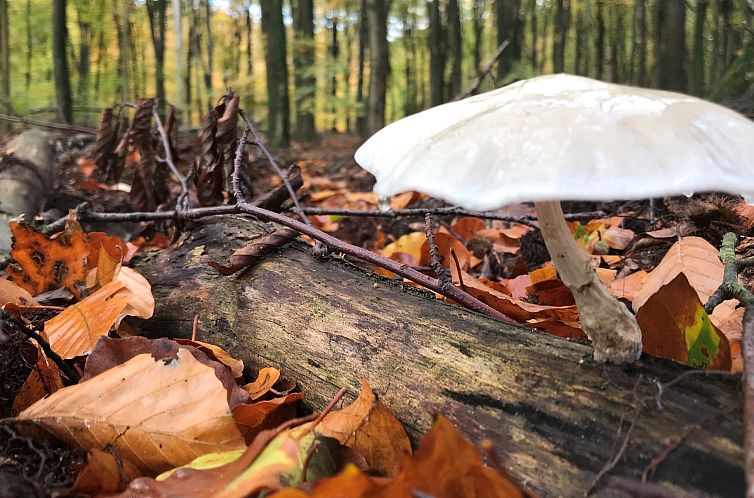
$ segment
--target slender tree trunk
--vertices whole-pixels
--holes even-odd
[[[496,40],[498,46],[507,40],[511,46],[503,53],[498,64],[497,76],[499,80],[503,80],[510,71],[513,65],[515,53],[515,26],[516,20],[514,14],[514,0],[495,0],[496,36]]]
[[[647,17],[647,9],[646,0],[635,0],[634,9],[634,43],[632,47],[632,64],[634,68],[633,77],[633,81],[640,86],[648,86],[647,71],[647,42],[648,38]]]
[[[94,93],[94,97],[95,101],[99,101],[100,97],[101,81],[101,75],[104,70],[105,60],[105,30],[101,27],[102,17],[99,21],[100,27],[97,38],[97,61],[95,70]],[[104,9],[102,12],[104,18]]]
[[[537,0],[530,0],[529,8],[530,22],[530,59],[532,67],[537,68],[538,50],[538,9]]]
[[[552,56],[553,64],[553,69],[555,73],[562,73],[565,69],[565,54],[568,26],[568,15],[567,11],[566,0],[556,0],[556,6],[555,31],[553,39],[553,52]]]
[[[9,35],[9,26],[8,5],[7,0],[0,0],[0,94],[0,104],[4,112],[11,113],[11,84],[10,79],[11,75],[10,68]]]
[[[268,132],[270,143],[275,147],[283,147],[288,145],[290,140],[290,128],[288,80],[288,71],[286,57],[286,38],[282,10],[282,0],[260,0],[262,15],[262,28],[265,39],[265,49],[267,70],[268,110]]]
[[[450,75],[448,83],[448,91],[446,95],[446,101],[450,101],[461,92],[462,76],[462,38],[459,5],[458,0],[448,0],[447,7],[447,23],[448,55],[450,62]]]
[[[31,15],[32,8],[31,5],[31,0],[27,0],[26,5],[26,56],[25,85],[25,89],[28,95],[31,83],[33,48],[32,26]],[[7,0],[0,0],[0,3],[7,5]],[[7,18],[7,11],[6,13],[6,20]]]
[[[349,21],[351,12],[347,12],[346,17],[346,21],[344,24],[344,30],[346,53],[346,58],[344,66],[344,72],[343,76],[344,82],[344,92],[343,99],[345,103],[345,119],[346,133],[350,134],[353,133],[353,118],[352,114],[353,110],[351,75],[353,68],[353,52],[352,48],[354,39],[352,26]]]
[[[206,91],[207,103],[207,109],[210,110],[213,108],[213,88],[212,79],[214,67],[213,60],[214,46],[211,26],[212,24],[212,9],[210,4],[210,0],[204,0],[205,14],[205,25],[206,37],[207,59],[207,63],[204,74],[204,83]]]
[[[183,40],[182,13],[181,0],[172,0],[172,6],[176,67],[175,71],[176,91],[176,96],[175,105],[180,115],[186,108],[185,99],[185,84],[183,72]]]
[[[116,7],[113,14],[115,23],[118,42],[118,63],[117,68],[118,84],[116,93],[121,102],[127,102],[129,98],[129,73],[128,69],[129,49],[128,41],[129,37],[128,30],[129,0],[113,0]]]
[[[314,70],[315,64],[314,22],[313,5],[313,0],[292,0],[291,2],[294,19],[294,37],[293,56],[294,66],[296,121],[296,139],[307,142],[314,140],[316,135],[314,115],[315,105],[316,79]]]
[[[87,101],[88,93],[90,69],[91,53],[92,27],[90,6],[81,2],[75,2],[77,17],[77,21],[79,32],[79,44],[78,63],[77,67],[78,73],[78,86],[77,90],[80,98],[85,102]]]
[[[583,68],[585,39],[587,38],[586,24],[583,10],[579,10],[576,15],[576,29],[575,36],[574,59],[573,65],[575,74],[580,75],[587,75]]]
[[[603,79],[604,75],[605,57],[605,48],[606,28],[604,12],[604,6],[601,0],[597,0],[597,15],[596,19],[597,27],[597,34],[595,42],[595,59],[596,79]],[[657,0],[661,2],[665,0]]]
[[[429,27],[429,38],[428,38],[430,58],[430,106],[436,106],[441,104],[445,101],[444,96],[444,78],[446,59],[446,39],[443,27],[442,17],[439,0],[430,0],[427,4],[428,9]]]
[[[254,101],[253,58],[253,46],[252,42],[253,24],[251,14],[251,4],[247,4],[245,8],[246,32],[247,35],[246,40],[246,75],[249,83],[243,97],[245,106],[249,111]]]
[[[618,5],[611,10],[612,26],[610,40],[609,74],[607,76],[607,80],[611,82],[617,83],[622,80],[622,65],[625,42],[624,23],[624,14],[622,6]]]
[[[338,86],[337,75],[339,71],[339,59],[340,49],[338,37],[338,19],[336,15],[331,18],[331,43],[329,49],[331,68],[330,94],[331,98],[330,102],[332,118],[331,131],[337,132],[338,98]]]
[[[150,32],[155,58],[155,70],[156,96],[158,100],[160,110],[164,112],[165,96],[165,86],[164,63],[166,20],[167,0],[147,0],[146,4],[149,21]]]
[[[704,35],[706,16],[709,0],[697,0],[696,5],[695,22],[693,40],[693,49],[692,62],[693,66],[691,88],[691,94],[702,97],[705,91],[705,58]]]
[[[366,116],[366,132],[371,136],[385,125],[385,109],[389,60],[389,49],[387,37],[387,19],[389,7],[389,0],[367,0],[367,7],[369,19],[370,73],[369,92],[367,97]]]
[[[658,88],[684,92],[687,88],[687,81],[684,64],[686,56],[685,33],[686,8],[684,0],[657,0],[656,36],[655,40],[657,57],[657,84]]]
[[[474,70],[475,72],[481,67],[482,61],[483,27],[484,29],[484,18],[486,2],[483,0],[473,0],[472,8],[474,40],[473,51]]]
[[[365,68],[366,50],[369,42],[368,31],[369,22],[368,17],[367,0],[360,0],[359,7],[358,57],[356,100],[357,113],[356,122],[357,132],[364,137],[368,135],[366,123],[366,108],[364,100],[364,82]]]
[[[58,119],[66,123],[72,123],[73,119],[72,110],[72,99],[66,49],[67,30],[66,9],[66,0],[53,0],[53,59],[55,79],[56,99],[58,114]]]
[[[406,55],[405,76],[406,91],[403,106],[403,112],[404,116],[408,116],[418,111],[417,104],[416,58],[415,29],[415,22],[414,13],[404,5],[401,11],[403,27],[404,27],[402,40],[404,51]]]

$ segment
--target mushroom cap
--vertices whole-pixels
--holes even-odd
[[[754,198],[754,123],[725,107],[682,94],[612,84],[576,76],[561,74],[532,78],[464,100],[441,105],[400,120],[380,130],[357,150],[355,160],[378,179],[373,190],[383,197],[414,189],[469,209],[493,209],[516,202],[558,200],[606,200],[642,198],[707,191],[723,191]]]

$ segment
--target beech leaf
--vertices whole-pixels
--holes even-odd
[[[117,446],[121,457],[134,465],[143,473],[154,474],[185,464],[205,453],[244,448],[244,442],[230,415],[226,390],[216,377],[213,369],[197,361],[188,350],[180,348],[175,359],[155,360],[151,355],[141,354],[82,383],[59,390],[51,396],[36,403],[19,415],[18,419],[34,421],[67,442],[78,445],[85,449],[101,449],[110,444]]]

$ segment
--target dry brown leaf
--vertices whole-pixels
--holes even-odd
[[[45,323],[45,330],[48,335],[51,348],[64,359],[68,359],[90,353],[99,338],[107,334],[118,318],[124,312],[129,302],[129,294],[120,292],[126,286],[121,282],[115,281],[106,285],[80,302],[73,304],[56,316]]]
[[[487,226],[484,221],[478,218],[470,217],[463,217],[454,222],[451,227],[459,236],[468,241],[480,231],[487,229]],[[494,235],[497,239],[498,232]]]
[[[128,297],[127,305],[121,314],[146,319],[151,318],[154,312],[155,303],[149,282],[137,271],[127,267],[122,267],[117,275],[116,280],[124,285],[124,288],[114,295],[124,295]]]
[[[49,237],[30,226],[14,221],[9,224],[13,237],[11,256],[17,264],[9,267],[8,271],[11,280],[33,295],[37,295],[61,287],[69,289],[76,297],[80,297],[80,289],[85,285],[86,275],[86,264],[90,249],[88,239],[73,215],[68,219],[65,230]]]
[[[363,380],[360,394],[355,402],[341,410],[328,413],[319,424],[314,427],[315,433],[336,439],[342,444],[363,455],[370,467],[380,474],[391,477],[397,475],[404,458],[411,454],[410,442],[403,426],[375,395],[367,381]]]
[[[754,205],[746,203],[745,201],[741,201],[735,206],[736,213],[744,219],[746,228],[750,229],[754,228]]]
[[[118,461],[112,454],[96,449],[91,449],[88,453],[86,466],[79,472],[71,492],[72,495],[80,494],[93,495],[116,492],[124,488],[132,480],[142,475],[129,461]]]
[[[193,346],[207,354],[213,359],[227,366],[234,378],[242,378],[244,366],[243,361],[232,357],[231,355],[221,348],[213,344],[187,339],[175,339],[175,342],[180,344]]]
[[[134,465],[143,473],[154,474],[185,464],[204,453],[244,448],[244,442],[230,415],[226,390],[211,368],[197,361],[188,350],[180,348],[176,359],[156,360],[147,354],[140,355],[93,378],[74,386],[67,387],[38,402],[20,414],[18,419],[31,420],[53,432],[57,437],[86,449],[99,449],[111,444],[117,446],[120,456]]]
[[[300,400],[304,398],[304,393],[299,393],[290,394],[270,400],[260,401],[249,404],[242,404],[234,407],[232,411],[234,419],[239,430],[249,445],[257,435],[263,431],[273,429],[288,420],[296,417],[296,401]]]
[[[474,258],[472,253],[467,249],[465,245],[452,235],[440,231],[434,234],[434,238],[442,264],[446,269],[454,265],[453,258],[450,253],[452,249],[461,267],[464,271],[475,265],[474,260],[479,261]],[[426,240],[421,247],[421,256],[418,263],[422,266],[427,266],[431,265],[431,259],[429,253],[429,244]]]
[[[649,273],[643,270],[639,270],[627,276],[613,280],[608,287],[610,294],[619,299],[624,299],[633,302],[637,293],[644,287],[644,284],[649,275]]]
[[[39,305],[39,304],[28,291],[11,281],[4,278],[0,278],[0,306],[10,303],[22,306]]]
[[[716,322],[714,312],[710,316],[710,320],[727,339],[730,347],[731,365],[730,371],[735,374],[739,374],[743,372],[743,363],[741,347],[741,341],[743,330],[743,316],[746,308],[740,307],[724,319]]]
[[[390,208],[393,210],[403,209],[415,201],[421,198],[421,194],[417,192],[413,191],[410,191],[399,194],[390,197]]]
[[[244,385],[244,389],[246,389],[250,396],[251,400],[255,400],[267,394],[274,385],[279,379],[281,375],[279,369],[268,367],[260,370],[259,374],[254,382]]]
[[[731,367],[731,358],[728,340],[711,322],[700,301],[697,293],[690,285],[684,273],[678,273],[672,281],[664,285],[645,302],[638,312],[636,317],[642,332],[642,348],[645,353],[685,363],[695,367],[705,366],[711,369],[729,371]]]
[[[706,302],[722,282],[724,266],[719,259],[717,249],[704,239],[697,237],[683,237],[673,245],[659,264],[648,276],[643,287],[636,295],[632,304],[633,310],[637,313],[647,300],[663,286],[671,282],[678,274],[683,273],[691,286],[697,293],[702,303]],[[724,308],[720,313],[727,309],[730,315],[735,308],[734,301],[730,300],[719,305]],[[721,319],[728,315],[720,315]]]
[[[618,250],[625,250],[632,241],[634,239],[635,233],[631,230],[620,228],[616,226],[610,226],[602,235],[602,239],[610,248]]]
[[[413,232],[402,236],[392,243],[385,246],[381,252],[382,255],[392,259],[393,254],[398,253],[404,253],[411,256],[418,263],[421,257],[421,249],[426,240],[426,234],[423,232]]]
[[[65,387],[57,365],[51,360],[47,356],[42,348],[35,342],[37,349],[37,361],[15,398],[12,409],[14,414],[19,413],[44,397],[55,392]],[[41,332],[42,337],[47,339],[45,333]]]

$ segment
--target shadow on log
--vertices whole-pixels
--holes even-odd
[[[414,442],[430,427],[433,413],[445,413],[473,442],[487,437],[494,443],[510,473],[543,496],[581,496],[604,465],[611,460],[630,433],[624,454],[608,475],[640,479],[643,470],[655,460],[656,471],[650,480],[684,496],[744,496],[740,387],[738,377],[690,372],[681,365],[645,357],[629,370],[593,363],[590,348],[522,328],[512,327],[433,299],[420,292],[361,270],[335,257],[325,261],[313,258],[308,247],[294,242],[254,267],[233,277],[223,277],[207,265],[211,260],[225,264],[230,253],[262,232],[262,225],[240,217],[222,217],[195,224],[190,234],[172,249],[141,256],[135,264],[151,283],[157,304],[155,319],[139,324],[151,336],[190,337],[193,315],[201,314],[199,339],[219,344],[254,369],[274,365],[299,383],[311,408],[322,409],[340,387],[346,386],[355,397],[361,378],[367,378],[407,428]],[[602,486],[595,496],[627,496]]]

